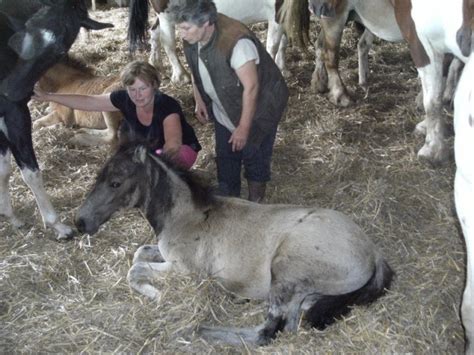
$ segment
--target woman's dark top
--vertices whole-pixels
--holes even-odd
[[[163,123],[164,119],[170,115],[176,113],[180,119],[182,130],[182,144],[188,145],[197,152],[202,149],[193,129],[186,121],[180,105],[175,99],[163,93],[156,91],[154,97],[154,110],[151,124],[148,126],[141,124],[137,116],[136,110],[136,106],[130,98],[126,90],[118,90],[111,92],[110,97],[112,104],[120,110],[124,116],[124,120],[120,128],[120,135],[126,136],[128,140],[141,141],[151,144],[154,150],[163,148],[165,141]]]

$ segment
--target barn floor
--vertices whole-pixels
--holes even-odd
[[[367,99],[357,85],[356,37],[348,28],[345,33],[341,54],[341,73],[358,104],[346,109],[335,108],[324,96],[312,92],[310,84],[314,58],[292,48],[287,52],[291,96],[286,117],[280,128],[273,159],[273,179],[269,187],[267,202],[312,205],[338,209],[352,216],[381,248],[396,273],[392,289],[372,306],[355,308],[348,317],[321,332],[302,326],[297,334],[283,334],[268,346],[256,350],[208,344],[191,333],[198,324],[231,325],[252,325],[262,321],[265,315],[265,303],[238,299],[225,292],[215,280],[173,274],[156,281],[164,295],[159,303],[150,301],[130,290],[125,279],[136,247],[154,240],[151,229],[137,211],[120,212],[94,236],[78,235],[70,242],[57,242],[52,231],[44,230],[33,197],[15,167],[11,182],[12,204],[27,225],[17,231],[4,222],[0,222],[0,352],[167,353],[316,353],[461,353],[464,347],[463,332],[458,312],[465,275],[465,250],[453,203],[454,162],[435,168],[421,163],[415,156],[424,139],[411,134],[421,115],[413,102],[420,87],[406,44],[391,44],[378,40],[370,53],[370,91]],[[68,144],[74,129],[57,127],[34,132],[34,142],[47,190],[63,221],[72,224],[75,213],[108,154],[108,147],[83,148]],[[102,74],[116,74],[129,61],[126,42],[127,9],[103,9],[90,14],[93,18],[113,22],[116,27],[92,34],[88,43],[77,41],[70,53],[84,60]],[[214,178],[212,126],[201,126],[193,117],[193,104],[190,85],[175,86],[169,82],[170,67],[164,58],[163,90],[180,100],[204,147],[196,169]],[[31,103],[32,118],[42,117],[47,111],[47,104]],[[252,27],[264,38],[265,25]],[[316,24],[313,18],[311,40],[315,40]],[[446,110],[447,120],[452,121],[452,112]]]

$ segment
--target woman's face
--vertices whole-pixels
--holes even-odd
[[[133,84],[126,87],[129,96],[136,106],[143,108],[150,106],[148,105],[153,105],[154,95],[155,91],[153,86],[142,80],[138,78],[136,78]]]
[[[178,31],[181,38],[186,41],[190,44],[194,44],[198,42],[202,42],[206,40],[208,36],[208,32],[209,22],[207,22],[202,26],[200,27],[193,23],[189,22],[182,22],[177,25]]]

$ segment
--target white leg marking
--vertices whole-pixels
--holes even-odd
[[[33,171],[25,167],[21,172],[23,179],[32,191],[35,197],[39,209],[42,216],[43,222],[45,227],[52,227],[58,234],[58,239],[63,239],[70,238],[73,233],[72,228],[64,224],[60,223],[57,215],[47,195],[43,185],[42,175],[40,171]]]
[[[441,108],[442,102],[442,64],[443,54],[436,53],[427,49],[430,56],[431,63],[424,67],[418,69],[423,89],[423,101],[425,110],[426,118],[416,130],[423,131],[426,127],[426,134],[425,143],[418,153],[419,157],[425,159],[434,163],[438,163],[446,160],[449,154],[447,145],[445,140],[446,130],[446,125],[443,117]]]
[[[168,262],[156,263],[142,262],[138,262],[133,264],[128,273],[127,279],[131,288],[144,295],[152,299],[159,300],[161,294],[159,290],[151,284],[155,280],[159,277],[159,275],[172,269],[172,263]]]

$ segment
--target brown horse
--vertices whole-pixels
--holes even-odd
[[[34,130],[42,127],[54,125],[59,123],[63,124],[67,127],[83,127],[78,133],[70,142],[79,145],[94,145],[106,143],[114,145],[117,141],[117,136],[118,128],[122,120],[122,114],[119,112],[90,112],[75,110],[59,104],[51,102],[49,105],[51,113],[37,120],[33,124]],[[94,74],[93,70],[85,65],[77,59],[70,58],[66,58],[51,68],[43,75],[39,81],[40,87],[45,91],[61,93],[92,94],[101,94],[108,93],[116,89],[120,88],[120,81],[118,76],[101,76]]]

